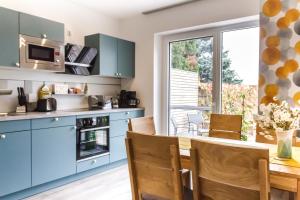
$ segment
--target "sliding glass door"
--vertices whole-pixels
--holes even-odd
[[[259,49],[259,30],[254,22],[252,25],[243,24],[243,26],[235,25],[232,27],[223,27],[204,31],[208,35],[203,37],[203,32],[199,31],[199,37],[194,33],[193,37],[184,39],[176,40],[169,41],[169,94],[168,98],[169,106],[168,121],[169,135],[207,135],[209,124],[209,114],[212,112],[228,114],[239,114],[244,116],[243,129],[246,140],[248,132],[253,128],[252,115],[257,112],[258,102],[258,91]]]
[[[169,130],[170,135],[187,134],[192,132],[203,131],[207,129],[209,115],[212,105],[213,57],[213,37],[203,37],[199,38],[170,42],[170,82],[169,109],[170,113],[169,122],[170,125]]]

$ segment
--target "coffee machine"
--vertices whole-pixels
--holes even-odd
[[[119,103],[119,107],[122,108],[135,108],[140,104],[140,100],[137,98],[136,97],[136,91],[130,91],[122,90],[120,93]]]

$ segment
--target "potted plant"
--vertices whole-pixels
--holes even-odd
[[[293,136],[295,129],[299,127],[299,111],[290,107],[286,101],[282,101],[280,104],[272,103],[265,105],[260,105],[260,111],[262,114],[255,117],[258,124],[260,128],[268,130],[275,131],[277,139],[277,157],[280,159],[292,159],[292,146]],[[268,132],[264,133],[266,138],[270,137]]]

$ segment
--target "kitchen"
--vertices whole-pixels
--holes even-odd
[[[8,9],[0,6],[0,23],[1,29],[0,38],[0,46],[5,47],[0,54],[1,75],[0,88],[1,115],[0,120],[1,131],[0,138],[1,177],[0,188],[0,199],[22,199],[32,195],[100,172],[126,163],[125,136],[127,128],[128,119],[144,116],[144,109],[139,107],[140,102],[135,91],[128,91],[122,90],[121,79],[134,79],[135,63],[135,43],[98,32],[91,32],[93,28],[89,29],[89,34],[83,35],[76,29],[71,31],[64,23],[29,14],[16,9]],[[65,39],[71,42],[76,41],[75,44],[66,42]]]

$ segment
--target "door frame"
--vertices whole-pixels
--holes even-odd
[[[233,23],[225,25],[220,25],[208,28],[200,29],[191,31],[187,31],[173,34],[164,35],[161,40],[162,44],[162,66],[167,66],[162,68],[161,102],[161,129],[163,133],[167,133],[169,136],[170,104],[170,47],[171,42],[198,38],[213,37],[213,83],[212,81],[213,86],[212,93],[213,105],[212,112],[220,113],[222,109],[221,107],[222,103],[222,60],[222,51],[223,37],[222,39],[223,32],[245,29],[250,28],[259,27],[259,20],[257,16],[257,19],[245,21],[246,22]]]

